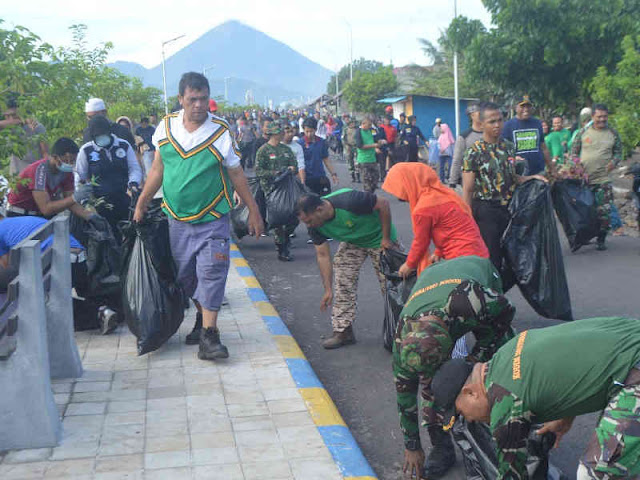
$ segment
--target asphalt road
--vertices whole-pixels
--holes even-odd
[[[321,345],[322,338],[332,335],[329,312],[320,312],[319,305],[323,291],[312,245],[307,245],[306,229],[299,225],[293,242],[295,261],[286,263],[278,262],[272,237],[256,239],[245,237],[238,244],[272,302],[298,342],[319,377],[326,387],[369,461],[381,480],[402,479],[403,444],[397,416],[390,355],[382,346],[383,300],[369,260],[362,269],[358,291],[358,314],[354,326],[357,344],[331,351],[324,350]],[[585,247],[575,254],[570,254],[562,233],[565,264],[572,297],[574,317],[578,319],[601,316],[639,316],[638,277],[640,270],[640,239],[627,237],[614,237],[609,240],[609,251],[599,252],[592,246]],[[553,453],[551,460],[574,480],[578,461],[597,419],[595,414],[578,418],[572,430]],[[515,288],[508,295],[517,307],[515,326],[517,330],[549,326],[560,322],[544,319],[537,315]],[[412,235],[408,206],[392,198],[391,203],[393,219],[401,240],[407,249],[411,245]],[[351,186],[345,165],[335,161],[342,186]],[[460,458],[456,468],[447,478],[454,479],[465,478]],[[422,430],[423,444],[428,445],[427,432]],[[338,247],[334,242],[332,251]]]

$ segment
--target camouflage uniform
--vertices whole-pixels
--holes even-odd
[[[600,232],[603,233],[610,231],[611,227],[611,214],[614,197],[612,184],[607,182],[608,183],[589,185],[594,195],[597,214],[600,227]]]
[[[411,317],[407,316],[400,318],[393,349],[393,370],[397,395],[397,402],[401,426],[406,444],[410,441],[420,441],[418,419],[417,395],[422,385],[421,400],[423,411],[423,426],[442,425],[441,419],[437,417],[433,408],[433,399],[430,387],[432,378],[443,363],[450,358],[455,342],[469,332],[473,332],[476,338],[476,343],[471,353],[471,357],[480,361],[488,360],[497,349],[514,336],[511,325],[516,309],[502,294],[475,281],[457,279],[458,284],[449,295],[446,302],[442,307],[425,311]],[[414,290],[407,305],[420,290]]]
[[[344,153],[347,163],[352,179],[354,179],[356,175],[357,171],[357,166],[355,160],[357,151],[356,144],[355,136],[358,131],[357,127],[347,126],[343,135]]]
[[[381,292],[384,298],[385,292],[385,278],[380,269],[381,248],[364,248],[342,241],[333,259],[334,279],[334,290],[335,294],[332,312],[332,324],[334,332],[342,332],[352,324],[356,316],[358,279],[361,268],[366,259],[370,257],[377,277],[380,284]]]
[[[287,146],[283,144],[279,144],[275,147],[267,143],[256,152],[256,163],[255,172],[266,197],[275,189],[274,179],[284,170],[290,167],[294,167],[294,171],[297,172],[297,163],[294,152]],[[297,225],[289,225],[274,229],[274,236],[276,245],[282,245],[288,243],[289,236],[295,229]],[[278,129],[274,126],[270,126],[269,132]]]
[[[363,190],[366,192],[374,193],[378,186],[378,182],[380,177],[379,164],[377,163],[362,163],[358,165],[362,174]]]

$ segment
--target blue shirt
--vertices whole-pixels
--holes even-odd
[[[328,147],[326,141],[316,135],[315,140],[307,146],[304,135],[298,140],[303,149],[305,164],[305,172],[307,178],[315,178],[326,177],[323,160],[329,157]]]
[[[45,224],[48,223],[46,219],[40,217],[30,216],[22,216],[20,217],[10,217],[0,221],[0,256],[7,254],[14,247]],[[53,242],[53,235],[41,242],[41,250],[43,251],[51,246]],[[70,234],[70,247],[73,248],[83,249],[82,245]]]
[[[522,120],[514,118],[505,122],[502,132],[503,138],[514,143],[516,150],[516,154],[524,158],[527,162],[528,170],[524,175],[533,175],[539,173],[544,170],[545,166],[544,156],[541,147],[544,137],[541,121],[536,118],[531,118],[527,120]]]
[[[398,120],[394,118],[390,121],[390,124],[396,128],[398,131],[400,126],[399,120]]]

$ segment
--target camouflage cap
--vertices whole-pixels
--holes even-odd
[[[271,121],[266,124],[265,129],[265,134],[270,135],[280,134],[282,131],[282,127],[280,123],[279,122]]]

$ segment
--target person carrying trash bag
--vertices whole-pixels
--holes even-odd
[[[405,447],[404,472],[420,478],[424,467],[424,477],[436,478],[447,472],[455,462],[455,451],[451,437],[442,430],[442,424],[435,414],[431,390],[431,380],[438,370],[451,356],[455,342],[469,332],[473,332],[476,341],[469,358],[484,361],[490,359],[496,350],[513,336],[511,325],[516,309],[503,294],[500,276],[488,258],[465,256],[437,263],[424,270],[417,282],[401,314],[394,342],[392,362],[400,421]],[[425,456],[421,444],[418,420],[418,398],[419,393],[421,397],[423,423],[428,429],[432,448],[425,465]]]
[[[527,479],[528,438],[534,421],[544,425],[536,431],[540,435],[551,433],[556,435],[556,446],[570,430],[576,416],[594,412],[602,412],[577,469],[576,480],[631,479],[640,477],[640,409],[640,320],[632,318],[610,317],[585,319],[572,323],[524,331],[500,348],[489,362],[472,364],[459,359],[449,361],[441,367],[432,382],[434,406],[445,428],[454,428],[458,414],[471,422],[483,422],[488,424],[496,444],[498,464],[498,479]]]
[[[271,207],[269,200],[270,195],[277,187],[275,180],[285,169],[297,174],[297,161],[293,152],[289,147],[281,143],[283,136],[282,126],[274,121],[267,123],[264,133],[270,137],[267,143],[260,147],[256,154],[256,161],[255,172],[267,201],[267,213]],[[292,261],[293,257],[290,253],[290,235],[295,229],[298,223],[295,214],[295,206],[297,199],[292,199],[291,209],[292,223],[281,225],[274,225],[270,223],[269,228],[274,229],[274,238],[279,261]],[[269,215],[267,215],[267,222],[270,222]]]

